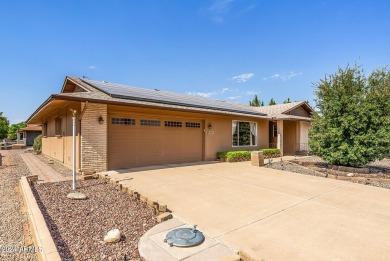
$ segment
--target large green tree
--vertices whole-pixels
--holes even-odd
[[[9,125],[9,121],[8,121],[7,117],[3,116],[3,112],[0,112],[0,139],[3,139],[7,137]]]
[[[17,131],[21,128],[26,127],[26,123],[24,122],[19,122],[21,123],[13,124],[11,125],[8,130],[8,138],[12,140],[15,140],[17,137],[17,133],[16,135]]]
[[[386,68],[378,69],[372,72],[367,78],[362,68],[358,65],[352,67],[349,66],[345,69],[339,68],[337,73],[326,77],[318,82],[314,84],[316,97],[315,101],[317,109],[312,118],[312,126],[309,132],[309,142],[312,153],[321,157],[330,164],[353,166],[361,166],[378,159],[382,159],[390,153],[390,72]]]

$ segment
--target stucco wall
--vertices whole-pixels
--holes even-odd
[[[77,110],[79,113],[80,109],[79,104],[71,104],[64,108],[55,112],[50,116],[43,121],[42,124],[47,122],[47,131],[46,136],[42,136],[42,152],[43,154],[63,163],[66,167],[71,168],[72,166],[72,150],[73,146],[72,141],[72,115],[69,109]],[[80,169],[79,154],[80,150],[79,145],[79,133],[80,127],[77,114],[76,121],[76,169]],[[61,116],[61,122],[62,128],[61,135],[55,135],[55,118]]]
[[[283,151],[284,155],[293,154],[298,150],[297,145],[297,129],[296,124],[298,123],[294,121],[284,121],[283,124]]]

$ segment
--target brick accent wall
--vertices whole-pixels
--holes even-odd
[[[98,172],[102,171],[106,171],[108,166],[107,161],[107,123],[107,105],[103,104],[89,103],[86,105],[82,104],[81,109],[83,112],[85,105],[86,109],[81,120],[81,169],[86,169],[93,170]],[[101,115],[104,120],[104,124],[99,124],[98,120]]]

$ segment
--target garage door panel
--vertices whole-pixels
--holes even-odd
[[[140,119],[148,120],[148,116],[133,114],[131,115],[110,115],[109,126],[109,169],[123,168],[127,168],[143,166],[200,161],[202,160],[203,144],[202,146],[203,132],[201,126],[201,121],[182,119],[177,121],[182,122],[182,127],[166,127],[164,121],[176,121],[171,118],[166,118],[162,116],[160,120],[162,126],[148,126],[140,125]],[[112,124],[111,117],[120,118],[130,118],[135,120],[135,125],[130,125]],[[186,121],[191,122],[198,122],[198,128],[190,128],[186,127]]]

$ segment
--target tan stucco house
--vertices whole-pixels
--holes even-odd
[[[42,142],[42,153],[59,161],[71,168],[72,160],[72,110],[76,110],[77,124],[76,128],[77,160],[77,169],[87,169],[97,171],[143,166],[215,160],[217,151],[236,150],[255,150],[272,147],[278,147],[286,154],[292,154],[307,149],[307,136],[312,108],[306,102],[298,102],[273,106],[255,107],[215,100],[191,95],[146,89],[75,77],[66,77],[61,92],[50,96],[28,119],[28,124],[42,124],[43,137]]]

